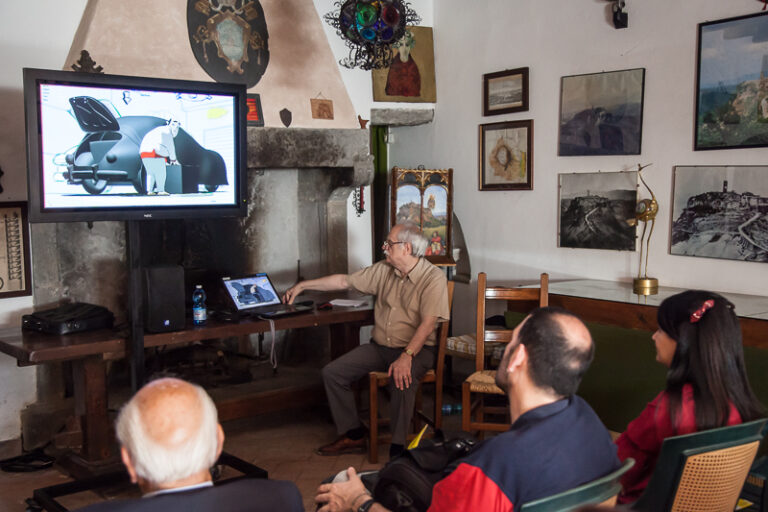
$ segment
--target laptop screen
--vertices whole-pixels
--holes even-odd
[[[230,297],[238,310],[242,310],[269,305],[278,304],[282,301],[266,273],[255,274],[255,275],[238,278],[222,278],[222,281]]]

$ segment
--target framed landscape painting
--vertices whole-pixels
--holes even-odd
[[[678,166],[674,168],[673,207],[670,241],[670,254],[760,262],[768,262],[768,166]]]
[[[424,257],[435,265],[454,263],[452,256],[452,179],[452,169],[402,169],[395,166],[392,170],[391,225],[406,222],[410,222],[421,227],[422,233],[429,241]]]
[[[636,227],[628,225],[627,220],[635,218],[635,209],[637,202],[637,170],[628,172],[592,173],[579,173],[559,174],[559,246],[563,247],[634,251],[636,247]]]
[[[533,190],[533,120],[522,120],[479,125],[479,190]]]
[[[483,75],[483,115],[486,116],[525,111],[529,110],[529,96],[528,89],[529,67],[502,71]]]
[[[699,24],[696,100],[695,139],[694,150],[702,150],[759,147],[768,146],[768,12]]]
[[[559,132],[559,156],[608,155],[632,155],[641,153],[641,142],[645,68],[562,77]]]

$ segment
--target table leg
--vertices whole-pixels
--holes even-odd
[[[109,458],[111,454],[112,437],[108,418],[107,404],[106,367],[104,359],[100,356],[91,356],[73,361],[75,412],[81,419],[83,438],[81,456],[88,462],[99,462]]]
[[[330,344],[331,360],[334,360],[360,345],[360,328],[362,324],[358,323],[339,323],[330,325]]]

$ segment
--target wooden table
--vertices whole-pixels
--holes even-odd
[[[549,283],[549,305],[562,307],[579,315],[586,321],[648,331],[655,331],[657,327],[656,317],[658,307],[665,298],[686,290],[681,288],[660,286],[658,295],[640,296],[633,293],[631,282],[620,282],[596,280],[573,280]],[[742,294],[718,292],[733,303],[742,327],[744,345],[768,349],[768,297]],[[521,307],[520,311],[525,312]]]
[[[19,328],[0,329],[0,351],[15,358],[20,367],[51,362],[72,361],[74,382],[75,414],[81,417],[83,440],[80,456],[83,466],[94,466],[112,457],[113,440],[107,410],[106,358],[126,357],[127,333],[110,330],[98,330],[60,336],[24,331]],[[373,300],[369,298],[364,306],[353,308],[335,308],[325,311],[316,311],[275,319],[275,330],[322,326],[330,326],[331,357],[335,358],[359,345],[359,327],[373,323]],[[246,335],[270,330],[269,321],[254,319],[226,322],[210,319],[205,326],[193,326],[190,320],[183,330],[157,334],[146,334],[144,340],[145,347],[167,346],[202,340]],[[315,386],[310,389],[291,388],[274,390],[249,399],[247,404],[242,401],[218,403],[220,421],[291,407],[300,407],[314,404],[324,398],[323,391]]]

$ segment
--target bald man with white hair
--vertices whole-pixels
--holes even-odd
[[[214,487],[210,471],[221,453],[224,441],[224,433],[218,421],[216,408],[208,394],[199,386],[174,378],[163,378],[146,384],[121,410],[116,423],[117,436],[121,446],[121,455],[132,482],[138,484],[144,498],[139,500],[111,501],[84,508],[84,512],[117,511],[165,512],[179,510],[237,512],[270,511],[275,510],[300,512],[304,510],[300,494],[294,483],[247,478]]]

